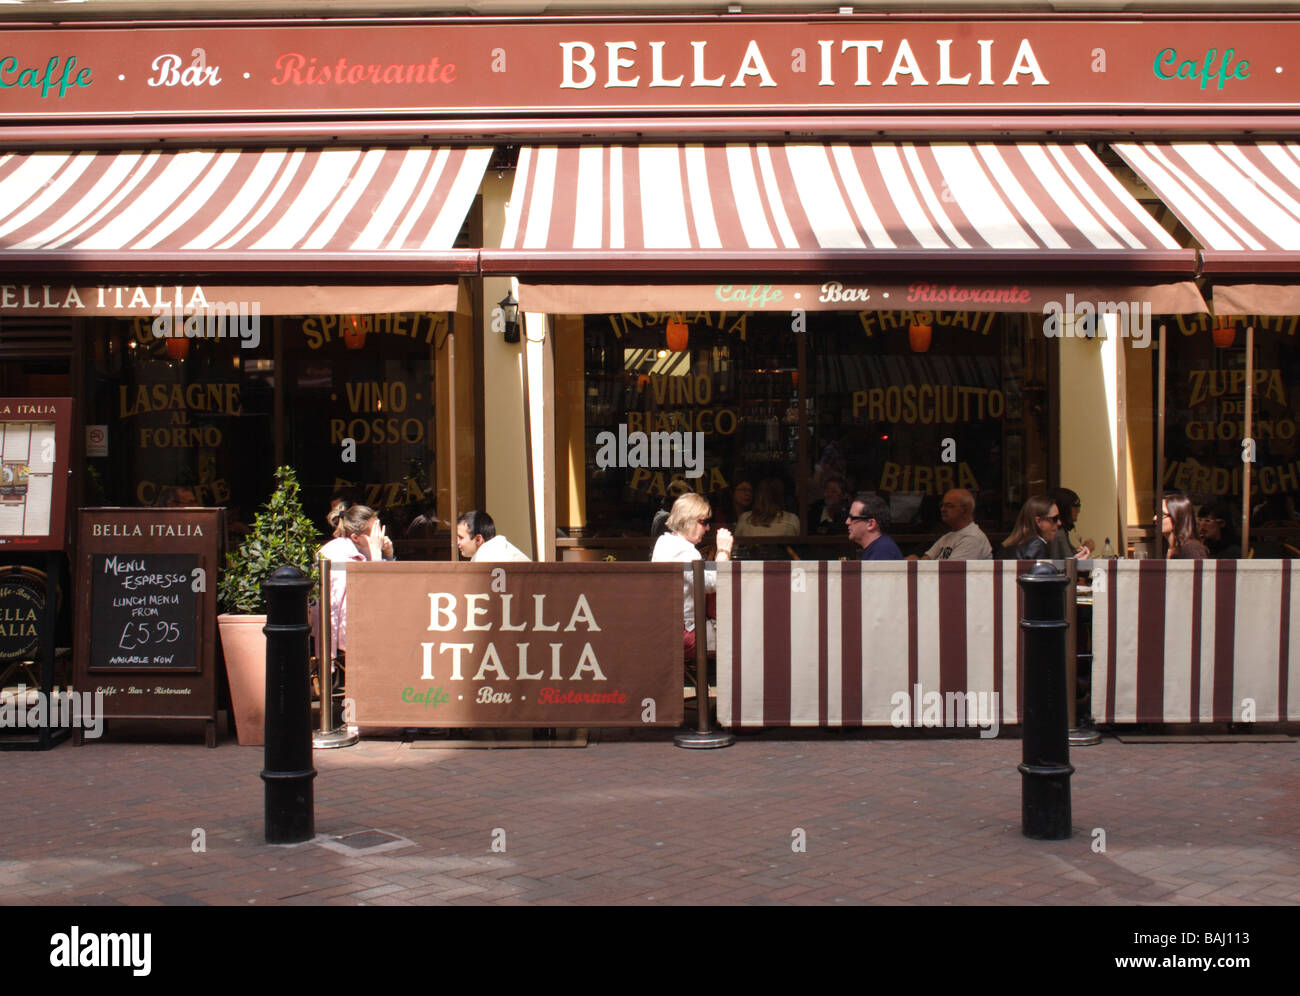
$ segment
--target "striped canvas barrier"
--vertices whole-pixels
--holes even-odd
[[[1300,597],[1293,584],[1292,561],[1208,560],[1204,561],[1110,561],[1103,580],[1094,579],[1093,712],[1099,722],[1217,723],[1250,721],[1247,709],[1253,705],[1253,719],[1261,722],[1300,721]]]
[[[1022,665],[1019,636],[1017,570],[1028,565],[1000,561],[964,562],[743,562],[718,564],[718,719],[723,726],[816,726],[929,725],[914,707],[928,693],[997,693],[996,714],[1001,725],[1019,722]],[[904,710],[898,707],[900,693],[908,696]]]

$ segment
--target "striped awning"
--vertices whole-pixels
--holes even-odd
[[[1300,287],[1276,281],[1300,277],[1300,144],[1275,142],[1177,142],[1173,143],[1113,143],[1113,147],[1182,222],[1202,247],[1203,273],[1214,281],[1214,311],[1220,314],[1300,314]]]
[[[941,276],[975,277],[977,293],[1046,276],[1061,289],[1063,273],[1084,281],[1150,282],[1189,278],[1195,270],[1194,252],[1182,249],[1125,190],[1086,145],[900,142],[868,144],[768,144],[533,147],[522,149],[500,249],[483,251],[483,272],[519,273],[522,304],[530,310],[627,308],[628,281],[607,295],[594,284],[566,294],[541,289],[558,276],[627,274],[654,275],[763,273],[872,279],[873,301],[883,301],[882,273],[905,278],[899,287]],[[1167,310],[1200,310],[1204,305],[1186,286],[1165,303]],[[653,295],[660,306],[697,306],[666,298],[690,296],[679,284],[672,293]],[[1001,310],[1027,310],[1019,299]],[[789,294],[781,295],[778,306],[791,307]],[[972,305],[955,299],[953,311]]]
[[[476,252],[453,249],[490,158],[491,148],[412,148],[242,149],[0,154],[0,272],[172,274],[237,273],[261,277],[291,274],[332,275],[353,278],[437,276],[439,301],[455,293],[455,274],[477,271]]]

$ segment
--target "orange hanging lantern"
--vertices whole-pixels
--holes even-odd
[[[357,350],[364,348],[366,336],[366,325],[361,315],[346,315],[343,320],[343,336],[346,349]]]
[[[914,324],[909,325],[909,342],[912,351],[918,353],[928,352],[931,344],[932,332],[932,326],[928,324]]]
[[[665,325],[665,333],[666,343],[669,349],[674,352],[684,352],[689,346],[689,326],[683,321],[679,319],[669,319]]]
[[[1222,318],[1216,320],[1212,330],[1212,339],[1216,348],[1231,348],[1235,341],[1236,331],[1232,324],[1230,319]]]
[[[169,358],[179,361],[183,361],[188,357],[191,345],[189,339],[181,336],[171,336],[166,339],[165,348]]]

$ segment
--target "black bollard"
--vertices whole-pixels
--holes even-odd
[[[264,767],[261,776],[265,783],[265,841],[271,844],[287,844],[310,840],[314,835],[314,815],[311,712],[307,602],[311,581],[299,569],[286,566],[278,569],[262,586],[268,609],[266,627],[266,697]]]
[[[1049,563],[1039,563],[1017,580],[1024,594],[1024,611],[1020,624],[1024,641],[1024,702],[1023,759],[1019,767],[1022,777],[1022,833],[1032,839],[1061,840],[1072,836],[1069,776],[1075,771],[1069,762],[1067,689],[1066,684],[1066,647],[1065,590],[1070,580]]]

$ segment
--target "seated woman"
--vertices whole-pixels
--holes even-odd
[[[794,513],[786,511],[784,503],[784,486],[778,478],[766,478],[760,482],[753,510],[740,515],[736,527],[736,535],[746,537],[773,536],[797,536],[800,530],[799,519]]]
[[[707,499],[696,493],[687,493],[678,498],[674,503],[667,519],[666,530],[657,540],[651,558],[653,562],[690,562],[703,559],[697,547],[704,537],[711,521],[711,507]],[[693,571],[685,570],[683,583],[684,605],[683,611],[684,633],[684,648],[687,660],[694,658],[696,645],[696,625]],[[726,528],[719,528],[716,535],[717,559],[724,562],[730,558],[733,542],[732,534]],[[716,571],[705,570],[705,589],[711,592],[716,590]]]
[[[1048,496],[1033,496],[1023,506],[1013,530],[996,552],[997,559],[1033,560],[1049,559],[1049,549],[1060,527],[1061,519],[1057,504]],[[1086,548],[1081,548],[1076,557],[1087,556]]]
[[[1167,544],[1166,558],[1171,559],[1209,559],[1209,552],[1205,545],[1195,538],[1196,523],[1193,504],[1188,496],[1180,492],[1171,492],[1166,494],[1162,502],[1161,529]]]
[[[1075,528],[1075,522],[1082,509],[1080,496],[1069,488],[1060,488],[1050,495],[1057,507],[1061,520],[1059,529],[1049,545],[1049,559],[1056,560],[1075,559],[1086,559],[1092,555],[1095,545],[1093,539],[1087,539],[1078,544],[1070,538],[1070,534]]]
[[[323,546],[318,553],[332,562],[330,581],[331,615],[334,654],[339,654],[346,650],[346,561],[392,560],[391,547],[376,511],[364,505],[349,505],[338,516],[338,535]]]

